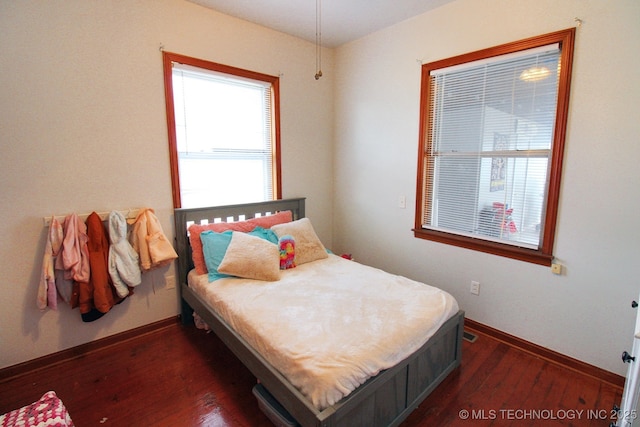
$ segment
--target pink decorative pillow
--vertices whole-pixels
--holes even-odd
[[[220,233],[228,230],[244,232],[249,232],[258,227],[269,228],[275,225],[290,222],[294,219],[291,211],[282,211],[272,215],[254,218],[245,221],[231,222],[227,223],[225,222],[209,224],[194,224],[189,227],[189,237],[192,250],[192,258],[197,274],[201,275],[208,273],[202,249],[202,243],[200,239],[200,233],[209,230]]]

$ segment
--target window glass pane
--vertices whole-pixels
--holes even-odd
[[[270,83],[243,78],[175,63],[172,73],[176,139],[181,200],[181,207],[195,207],[269,200],[273,198],[271,88]]]
[[[269,120],[268,114],[269,88],[262,85],[245,83],[182,70],[174,70],[174,95],[176,114],[176,126],[179,137],[178,151],[191,152],[208,152],[215,148],[238,148],[263,149],[269,145],[269,134],[267,133]]]
[[[463,158],[439,157],[435,161],[436,178],[440,185],[436,186],[433,202],[431,223],[426,223],[424,227],[456,232],[463,235],[473,235],[491,240],[502,240],[525,247],[537,247],[539,243],[545,194],[548,162],[547,158]]]
[[[185,156],[181,156],[179,161],[182,199],[183,206],[195,207],[200,206],[211,206],[252,202],[258,200],[271,200],[273,195],[269,191],[271,187],[269,184],[271,180],[270,164],[262,158],[238,158],[202,159]]]

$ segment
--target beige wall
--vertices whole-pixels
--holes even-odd
[[[117,1],[80,0],[0,2],[0,218],[0,273],[0,368],[9,366],[176,315],[178,311],[177,291],[166,289],[166,278],[174,275],[174,266],[147,273],[134,295],[95,323],[81,323],[79,312],[62,305],[57,312],[36,310],[35,300],[46,236],[42,218],[50,214],[85,213],[146,206],[154,208],[170,240],[174,237],[161,53],[158,48],[281,77],[281,108],[283,196],[307,196],[307,212],[323,241],[331,248],[332,178],[332,51],[324,51],[325,78],[315,81],[315,45],[210,10],[182,0],[139,0]]]
[[[631,348],[636,312],[629,304],[640,292],[640,229],[638,225],[640,169],[637,165],[640,158],[638,103],[640,96],[640,3],[636,0],[485,0],[460,0],[336,49],[336,92],[334,240],[336,250],[352,252],[357,259],[443,288],[454,294],[469,318],[624,376],[627,367],[620,360],[621,351]],[[418,132],[420,64],[574,26],[576,17],[584,22],[577,30],[571,99],[555,250],[555,255],[566,268],[563,276],[554,276],[549,268],[413,238]],[[480,296],[471,295],[469,289],[472,279],[481,282]],[[407,196],[407,209],[398,209],[398,197]]]

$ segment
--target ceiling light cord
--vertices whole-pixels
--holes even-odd
[[[322,42],[322,28],[321,30],[322,25],[321,0],[316,0],[316,70],[315,79],[318,80],[322,77],[322,62],[321,58]]]

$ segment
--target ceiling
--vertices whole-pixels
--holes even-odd
[[[453,0],[187,0],[211,9],[313,42],[316,42],[316,1],[320,7],[321,36],[322,46],[334,48],[438,7]]]

